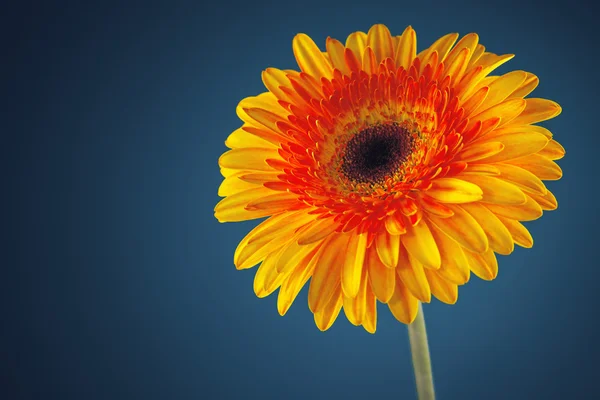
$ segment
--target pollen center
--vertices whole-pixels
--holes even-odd
[[[341,171],[347,178],[357,183],[364,183],[371,184],[382,183],[388,178],[394,175],[411,153],[413,148],[413,137],[406,128],[395,123],[370,126],[356,134],[348,141],[342,158]]]

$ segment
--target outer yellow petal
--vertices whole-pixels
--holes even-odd
[[[352,233],[344,256],[345,261],[342,271],[342,288],[344,295],[353,298],[357,295],[360,287],[362,274],[364,268],[365,256],[367,241],[367,233],[357,234]]]
[[[457,160],[469,162],[473,162],[478,160],[485,159],[486,164],[488,161],[488,159],[499,153],[503,152],[504,148],[505,148],[504,144],[498,141],[487,141],[483,142],[479,141],[468,145],[456,156]]]
[[[449,218],[439,218],[430,216],[430,221],[440,230],[462,246],[475,252],[483,252],[487,250],[489,245],[487,237],[483,229],[472,216],[459,206],[451,207],[455,214]]]
[[[278,147],[272,143],[257,136],[241,128],[231,133],[226,140],[225,143],[226,146],[232,149],[237,148],[260,148],[275,149]]]
[[[341,310],[343,302],[342,298],[341,289],[342,288],[338,287],[332,296],[328,303],[323,309],[318,312],[314,314],[314,320],[317,326],[321,331],[325,331],[329,329],[337,318]]]
[[[542,180],[559,180],[562,176],[562,170],[556,163],[541,155],[537,154],[530,154],[530,155],[511,160],[510,163],[518,166],[529,171]]]
[[[305,34],[299,34],[294,37],[293,44],[293,52],[297,62],[301,70],[318,79],[324,77],[330,79],[333,75],[333,70],[329,62],[311,38]]]
[[[412,255],[420,263],[429,268],[438,269],[441,264],[441,260],[438,248],[427,223],[425,220],[421,220],[416,226],[408,225],[406,234],[402,236],[401,240],[408,253]]]
[[[298,243],[304,245],[320,241],[328,236],[333,233],[339,224],[332,218],[325,218],[323,219],[314,221],[309,228],[301,232],[301,233],[298,237]]]
[[[371,27],[367,35],[367,45],[373,49],[378,64],[379,63],[386,58],[390,57],[394,60],[394,51],[392,38],[389,30],[384,24],[376,24]]]
[[[491,249],[486,252],[481,254],[475,253],[465,250],[465,256],[467,257],[471,271],[479,278],[485,280],[492,280],[496,278],[498,273],[498,265],[496,257],[493,251]]]
[[[396,274],[395,268],[387,268],[381,261],[375,250],[371,249],[367,251],[367,257],[368,275],[371,287],[376,296],[381,302],[386,303],[388,302],[393,294],[395,286]]]
[[[521,86],[512,93],[509,97],[525,97],[533,91],[538,85],[539,81],[538,77],[531,73],[527,73],[527,77],[525,81],[521,85]]]
[[[500,216],[498,217],[506,227],[507,227],[511,234],[515,243],[522,247],[527,248],[531,248],[533,245],[533,239],[529,231],[519,222],[512,219],[507,218]]]
[[[529,221],[537,219],[542,216],[543,212],[541,207],[530,195],[526,194],[527,200],[526,204],[515,206],[497,205],[491,204],[487,204],[484,206],[497,215],[522,221]]]
[[[278,294],[277,305],[278,311],[281,316],[285,315],[302,288],[310,278],[313,273],[317,262],[319,258],[317,256],[323,243],[319,243],[312,251],[303,258],[284,281],[282,284]]]
[[[526,107],[522,113],[510,123],[517,125],[522,125],[535,123],[547,120],[555,117],[560,114],[562,110],[559,104],[551,100],[536,98],[528,98]]]
[[[222,197],[229,196],[252,189],[259,187],[256,183],[244,181],[238,178],[247,172],[239,171],[234,174],[227,177],[223,180],[218,189],[218,195]]]
[[[338,234],[326,242],[321,249],[318,262],[311,280],[308,296],[309,309],[314,313],[319,312],[328,302],[337,288],[340,284],[342,267],[345,259],[345,253],[350,235],[346,235]]]
[[[366,295],[368,283],[367,271],[363,269],[360,283],[360,287],[357,295],[353,298],[344,295],[342,290],[344,312],[351,323],[357,326],[362,324],[366,311]]]
[[[377,300],[371,288],[367,284],[366,291],[366,297],[365,301],[366,305],[365,313],[362,324],[366,331],[372,334],[374,334],[376,330],[377,316]]]
[[[418,310],[418,300],[413,296],[400,279],[397,279],[395,285],[394,293],[388,304],[390,310],[396,319],[403,323],[408,324],[412,323],[416,317]]]
[[[542,210],[553,210],[557,209],[558,205],[557,200],[553,194],[548,190],[544,196],[540,196],[539,194],[527,191],[527,195],[529,196],[537,203],[541,206]]]
[[[386,230],[382,230],[377,236],[375,241],[375,245],[377,253],[380,259],[386,267],[391,268],[395,268],[398,263],[399,252],[400,242],[400,236],[394,235],[389,234]]]
[[[219,159],[219,165],[222,167],[242,170],[269,171],[273,171],[273,168],[268,165],[265,161],[267,159],[281,159],[276,149],[258,148],[236,148],[223,153]]]
[[[483,192],[478,186],[474,184],[461,179],[451,178],[441,178],[433,181],[432,186],[426,193],[429,196],[442,203],[464,203],[476,201],[482,199]]]
[[[334,68],[338,69],[343,74],[349,75],[351,72],[347,65],[345,61],[344,54],[345,47],[342,43],[335,39],[328,37],[326,41],[326,46],[329,57]]]
[[[221,200],[215,207],[215,217],[221,222],[235,222],[249,220],[264,217],[273,214],[273,212],[269,210],[247,210],[246,207],[248,203],[257,199],[276,193],[272,190],[271,190],[261,186],[231,195]]]
[[[564,148],[561,144],[554,140],[550,140],[545,148],[539,152],[539,154],[551,160],[557,160],[563,158],[566,152]]]
[[[432,224],[431,229],[439,249],[441,255],[442,261],[440,269],[438,271],[441,277],[442,277],[450,282],[460,285],[467,283],[470,278],[470,272],[469,265],[461,246],[438,228]]]
[[[532,173],[520,167],[508,163],[506,164],[496,164],[495,166],[500,173],[500,178],[510,182],[523,189],[527,189],[543,195],[547,192],[547,189],[542,181]]]
[[[435,271],[426,269],[425,272],[427,278],[431,289],[432,294],[441,301],[447,304],[455,304],[458,298],[458,288],[456,284],[447,281],[439,275],[438,271]]]
[[[430,47],[419,54],[419,58],[425,63],[427,62],[431,53],[436,52],[438,53],[439,61],[442,62],[444,61],[448,53],[460,35],[457,33],[450,33],[443,36],[434,42]],[[416,49],[416,43],[415,46]]]
[[[359,31],[360,32],[355,32],[349,35],[345,43],[345,47],[349,48],[358,60],[362,60],[364,51],[366,47],[367,39],[367,34]]]
[[[510,205],[520,205],[526,203],[526,198],[523,192],[516,186],[512,184],[493,176],[477,175],[465,175],[460,177],[480,187],[483,192],[483,196],[482,201],[488,203]]]
[[[429,303],[431,299],[431,294],[428,282],[424,273],[424,268],[420,262],[409,254],[401,246],[401,255],[398,267],[396,269],[399,278],[413,295],[422,302]]]
[[[395,62],[397,66],[402,66],[406,70],[408,70],[416,56],[416,50],[417,46],[416,39],[416,34],[414,30],[411,26],[408,26],[403,33],[401,37],[397,48],[395,54]]]
[[[486,234],[491,249],[500,254],[507,255],[511,253],[514,249],[514,243],[509,231],[493,212],[480,203],[463,204],[462,206],[477,222],[482,228]]]
[[[525,82],[528,74],[524,71],[512,71],[500,77],[492,82],[489,86],[489,90],[487,98],[481,106],[483,110],[503,101],[521,85]]]
[[[497,154],[492,155],[484,160],[487,163],[499,162],[513,159],[535,153],[543,149],[548,144],[548,140],[543,134],[528,132],[520,132],[518,133],[508,134],[491,137],[487,136],[483,138],[483,142],[490,140],[492,143],[499,142],[503,144],[503,150]]]
[[[513,120],[526,108],[526,100],[519,98],[504,100],[503,102],[484,110],[480,108],[482,110],[472,117],[472,121],[483,121],[495,117],[501,117],[500,127],[501,126]]]

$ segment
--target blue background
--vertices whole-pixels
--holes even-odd
[[[518,55],[501,70],[522,69],[536,73],[542,81],[534,96],[554,99],[564,107],[562,116],[545,124],[567,149],[563,180],[548,184],[559,200],[559,209],[528,225],[536,242],[532,250],[517,249],[511,257],[500,257],[500,275],[491,284],[474,278],[462,289],[455,307],[434,301],[425,307],[438,399],[509,399],[592,398],[599,378],[598,311],[598,200],[597,51],[592,47],[594,12],[571,1],[561,6],[514,1],[489,3],[399,1],[350,3],[331,1],[209,3],[191,2],[44,2],[5,6],[2,27],[2,153],[5,238],[2,251],[0,357],[2,399],[338,399],[415,398],[406,327],[396,321],[382,304],[375,336],[351,325],[342,314],[329,332],[321,333],[315,326],[303,291],[285,318],[277,315],[276,296],[258,300],[252,291],[253,271],[236,271],[231,260],[237,243],[256,223],[218,224],[212,215],[221,178],[216,164],[227,135],[241,124],[233,111],[239,99],[263,91],[260,74],[265,67],[295,68],[290,42],[297,32],[306,32],[322,47],[328,34],[342,40],[350,33],[382,21],[397,35],[410,23],[417,31],[420,50],[447,32],[477,32],[489,51]]]

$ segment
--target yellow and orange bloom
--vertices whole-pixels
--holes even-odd
[[[298,34],[293,41],[293,52],[301,71],[268,68],[261,75],[268,92],[241,100],[236,112],[244,124],[225,140],[230,149],[218,159],[224,180],[218,190],[223,197],[214,210],[221,223],[267,217],[240,242],[233,259],[238,270],[258,265],[253,288],[260,298],[279,290],[277,306],[283,316],[309,278],[308,304],[319,330],[329,329],[342,308],[350,322],[375,333],[378,301],[387,304],[397,320],[409,325],[416,316],[419,302],[431,302],[431,295],[450,305],[457,301],[459,286],[468,282],[472,273],[484,280],[493,280],[499,271],[496,254],[509,255],[516,245],[529,248],[534,240],[521,222],[539,218],[545,210],[555,210],[558,202],[542,181],[560,179],[563,173],[555,161],[566,153],[548,129],[533,124],[558,116],[562,108],[554,101],[527,97],[539,83],[536,75],[518,70],[498,76],[489,74],[514,56],[488,53],[476,34],[468,34],[458,41],[459,34],[448,34],[417,54],[416,33],[410,26],[399,36],[392,36],[385,25],[375,25],[367,32],[353,32],[344,43],[328,37],[324,52],[305,34]]]

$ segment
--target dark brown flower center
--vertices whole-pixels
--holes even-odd
[[[409,131],[398,124],[372,125],[354,135],[348,142],[342,159],[341,170],[347,178],[358,183],[366,183],[370,184],[381,183],[393,175],[412,152],[414,140]]]

